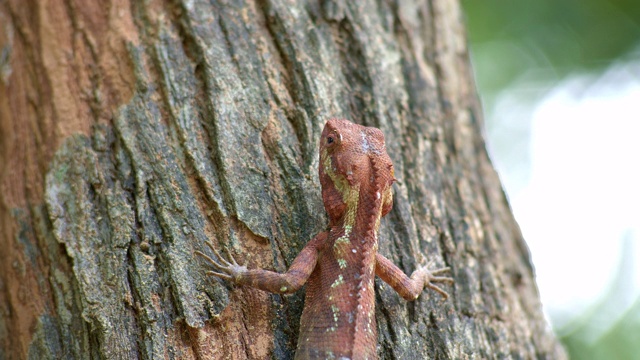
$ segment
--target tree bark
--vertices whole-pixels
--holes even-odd
[[[400,182],[395,187],[394,210],[382,221],[380,251],[410,274],[422,261],[451,266],[455,283],[447,300],[427,291],[414,302],[405,302],[386,284],[376,281],[380,359],[564,358],[564,352],[543,319],[529,254],[485,149],[481,111],[473,83],[460,5],[455,1],[238,0],[55,1],[4,0],[0,2],[0,170],[2,235],[0,239],[0,359],[170,358],[175,359],[291,359],[294,353],[304,293],[282,296],[218,282],[204,276],[205,266],[192,254],[209,240],[251,267],[284,271],[308,240],[327,225],[317,176],[319,135],[328,117],[343,117],[382,130]]]

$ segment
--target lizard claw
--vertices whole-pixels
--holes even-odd
[[[246,267],[238,264],[230,253],[226,258],[219,253],[213,246],[213,245],[210,241],[204,242],[214,254],[218,260],[215,260],[209,256],[198,250],[193,251],[195,254],[201,257],[211,266],[216,270],[214,271],[207,271],[206,274],[212,276],[218,277],[238,284],[240,278],[248,271]]]
[[[438,268],[440,269],[429,270],[429,267],[434,263],[431,261],[426,265],[419,270],[423,273],[424,279],[424,286],[437,292],[447,299],[449,294],[444,290],[433,283],[454,283],[454,279],[450,277],[440,276],[436,276],[449,271],[450,271],[450,267]]]

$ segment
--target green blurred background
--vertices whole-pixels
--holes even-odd
[[[518,77],[531,68],[545,69],[549,72],[546,81],[558,80],[576,71],[603,72],[616,59],[632,55],[632,51],[640,45],[640,0],[618,0],[614,1],[592,0],[540,0],[536,1],[462,0],[467,16],[468,34],[474,53],[474,64],[477,70],[476,76],[484,96],[490,96],[507,87]],[[494,44],[493,54],[475,53],[478,45]]]
[[[556,104],[571,117],[572,108],[583,106],[587,109],[595,103],[616,108],[611,114],[618,122],[605,118],[583,122],[586,126],[611,130],[611,141],[617,144],[616,150],[596,162],[589,158],[590,152],[578,150],[568,158],[567,163],[579,162],[595,168],[586,175],[609,171],[611,180],[622,177],[635,179],[621,185],[604,180],[593,187],[593,193],[584,193],[585,198],[616,197],[633,207],[627,208],[610,201],[608,211],[613,224],[604,228],[620,226],[620,230],[602,231],[598,237],[582,240],[596,251],[592,254],[567,246],[569,254],[560,254],[562,239],[557,242],[558,251],[551,245],[546,248],[534,244],[537,236],[527,234],[527,229],[538,229],[540,233],[557,231],[553,228],[543,229],[549,221],[519,217],[518,206],[514,204],[514,211],[532,251],[545,312],[572,359],[640,359],[640,293],[638,244],[640,216],[627,222],[614,220],[632,218],[638,215],[640,183],[633,184],[637,177],[631,171],[640,172],[640,153],[633,140],[640,139],[640,91],[640,0],[545,0],[531,1],[463,0],[474,69],[486,116],[487,134],[490,151],[510,198],[518,198],[519,194],[527,191],[536,175],[532,160],[536,158],[536,149],[545,148],[535,140],[546,136],[536,131],[536,115],[539,123],[544,122],[545,106]],[[588,271],[596,269],[607,276],[605,284],[593,285],[599,289],[593,296],[586,296],[567,301],[567,294],[552,290],[564,285],[569,291],[575,285],[577,294],[581,285],[566,279],[590,276]],[[615,263],[607,265],[602,263],[597,250],[614,247]],[[595,136],[587,139],[596,147],[607,147],[607,143]],[[573,147],[575,140],[570,131],[563,141],[568,149]],[[575,271],[563,279],[558,262]],[[621,110],[615,101],[625,97],[632,97]],[[575,133],[581,130],[581,119],[574,119]],[[566,200],[557,195],[557,202],[550,203],[548,207],[554,207]],[[558,105],[563,97],[571,99],[567,105]],[[544,271],[555,271],[557,275],[541,276]],[[582,279],[583,286],[589,286],[589,279]],[[588,264],[584,272],[578,268],[584,263]],[[554,281],[564,281],[564,284],[548,285]],[[602,211],[595,202],[593,211]],[[555,131],[553,122],[547,128]],[[601,165],[608,162],[614,165],[610,167]],[[633,136],[624,135],[638,130]],[[559,135],[562,123],[558,121]],[[548,175],[552,184],[554,175]],[[619,158],[617,163],[610,158]],[[617,186],[619,192],[612,193]]]

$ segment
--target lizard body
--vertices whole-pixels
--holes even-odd
[[[332,119],[327,122],[321,136],[319,173],[323,202],[329,218],[328,230],[320,233],[310,241],[295,259],[287,272],[282,274],[264,270],[250,270],[237,264],[233,258],[223,258],[211,244],[207,244],[217,257],[217,261],[198,251],[216,270],[207,273],[243,285],[247,285],[274,293],[289,293],[297,291],[302,285],[307,284],[304,307],[295,359],[334,359],[377,360],[374,282],[376,274],[407,300],[415,300],[426,286],[447,297],[446,293],[432,282],[453,282],[452,278],[435,276],[449,269],[430,270],[421,266],[410,277],[378,252],[378,232],[380,221],[392,208],[392,185],[395,180],[393,166],[385,148],[384,137],[379,129],[358,125],[342,119]]]

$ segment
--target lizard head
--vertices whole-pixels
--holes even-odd
[[[391,185],[395,179],[393,166],[385,148],[384,134],[377,128],[362,126],[343,119],[330,119],[325,125],[320,141],[320,159],[319,174],[321,183],[324,206],[332,223],[341,222],[351,227],[355,221],[358,204],[377,204],[378,219],[390,211],[392,204],[392,196]]]

